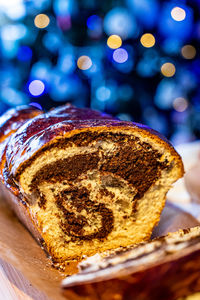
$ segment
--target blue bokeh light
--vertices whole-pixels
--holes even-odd
[[[55,101],[64,101],[74,99],[76,99],[78,96],[82,91],[82,87],[79,78],[76,76],[71,75],[69,76],[64,75],[56,70],[54,70],[51,74],[51,79],[52,87],[49,92],[51,97]]]
[[[99,38],[101,36],[102,32],[102,20],[99,16],[95,15],[90,16],[87,20],[88,34],[91,38]]]
[[[157,0],[126,0],[128,6],[129,6],[133,13],[142,25],[146,28],[150,29],[155,26],[156,23],[158,18],[159,5]]]
[[[158,113],[156,109],[154,107],[150,106],[147,107],[146,106],[143,112],[143,116],[145,123],[146,124],[152,128],[159,131],[160,132],[164,134],[166,134],[168,130],[168,127],[167,120],[164,114],[162,113]]]
[[[75,58],[73,54],[69,53],[67,54],[63,54],[63,55],[59,57],[58,63],[58,67],[63,73],[67,74],[71,73],[76,69]]]
[[[29,101],[28,97],[23,92],[19,91],[16,89],[10,87],[6,87],[1,90],[0,97],[2,101],[10,106],[14,106],[27,104]]]
[[[31,60],[32,56],[32,51],[30,47],[26,46],[23,46],[19,47],[17,56],[20,61],[27,61]]]
[[[127,73],[131,72],[132,71],[134,66],[134,62],[133,58],[128,57],[128,58],[124,63],[120,63],[116,62],[113,60],[113,64],[116,69],[122,73],[126,74]]]
[[[113,53],[113,60],[116,62],[122,64],[120,63],[125,63],[128,59],[128,52],[123,48],[120,48],[116,49]]]
[[[161,46],[165,52],[166,53],[172,55],[181,53],[180,52],[180,50],[183,43],[182,40],[181,40],[177,38],[173,38],[169,37],[170,38],[166,38],[163,42]]]
[[[18,49],[19,45],[18,42],[14,41],[6,40],[2,40],[2,55],[4,58],[11,59],[15,57],[16,57],[17,53],[18,53]]]
[[[19,40],[25,37],[28,32],[27,27],[23,24],[20,23],[16,24],[9,24],[2,26],[1,31],[1,37],[3,40],[14,41]]]
[[[165,2],[162,7],[161,13],[158,21],[158,27],[160,34],[164,37],[169,38],[167,37],[173,38],[177,38],[183,41],[187,40],[190,37],[192,29],[193,23],[193,13],[191,9],[187,6],[181,3],[182,4],[178,6],[185,10],[186,14],[185,20],[178,22],[172,18],[171,13],[172,9],[176,6],[176,2]]]
[[[102,20],[99,16],[95,15],[91,15],[87,20],[87,26],[90,30],[97,31],[102,27]]]
[[[63,16],[70,14],[74,14],[75,13],[77,9],[77,5],[75,0],[55,0],[53,3],[53,8],[56,15]]]
[[[143,77],[151,77],[155,75],[158,71],[160,71],[159,67],[160,63],[160,58],[158,53],[157,50],[153,49],[147,49],[144,53],[143,57],[140,60],[137,65],[136,69],[138,74]]]
[[[42,110],[42,106],[38,103],[36,102],[32,102],[30,103],[29,104],[29,105],[37,108],[41,110]]]
[[[45,109],[67,101],[79,106],[86,106],[120,116],[127,119],[132,115],[135,121],[145,123],[171,136],[180,122],[186,122],[185,117],[189,118],[187,123],[195,137],[200,137],[199,114],[199,96],[198,87],[200,83],[200,65],[199,52],[200,22],[198,12],[200,7],[199,1],[173,0],[168,1],[156,0],[131,0],[105,1],[87,0],[83,1],[71,0],[36,0],[32,1],[16,0],[0,0],[0,52],[2,58],[0,64],[0,113],[8,107],[26,103],[33,100],[32,105],[39,107],[41,102]],[[188,103],[187,114],[174,113],[174,97],[184,97]],[[50,25],[43,30],[38,30],[34,23],[34,18],[39,14],[46,14],[50,19]],[[175,77],[163,77],[161,67],[164,62],[173,62],[176,69]],[[120,49],[109,47],[106,41],[113,33],[121,36],[122,44]],[[78,67],[77,62],[78,58],[84,55],[92,60],[92,66],[86,70]],[[156,39],[155,47],[150,48],[146,40],[146,46],[141,43],[141,37],[146,33],[151,33]],[[183,46],[188,46],[188,56],[192,46],[196,54],[191,60],[183,55]],[[39,81],[38,87],[35,81]],[[193,121],[195,117],[199,120]]]
[[[56,32],[48,32],[44,35],[43,39],[43,43],[46,48],[51,52],[55,52],[56,51],[60,48],[61,44],[61,40],[59,34]]]
[[[104,86],[100,86],[96,91],[96,98],[101,101],[105,101],[109,99],[111,95],[111,91],[108,87]]]
[[[155,96],[154,101],[157,107],[158,107],[161,109],[168,110],[172,108],[172,104],[174,100],[174,99],[179,97],[184,96],[181,86],[177,85],[176,82],[173,81],[173,79],[163,79],[158,85]]]
[[[36,9],[40,11],[44,10],[43,9],[47,10],[50,6],[52,1],[50,0],[36,0],[32,1],[29,1],[27,6],[26,7],[28,10],[29,8],[32,14],[35,10]],[[20,0],[22,1],[24,0]]]
[[[31,95],[36,97],[42,95],[45,89],[45,87],[44,83],[40,80],[34,80],[30,82],[28,88]]]
[[[48,81],[50,73],[51,68],[51,64],[49,60],[46,59],[46,60],[39,61],[34,64],[33,65],[30,74],[31,78],[36,78],[41,80]]]
[[[11,19],[16,21],[22,19],[26,14],[25,3],[24,5],[23,0],[10,0],[6,1],[2,0],[4,1],[0,1],[0,8],[2,12],[6,14],[7,17]]]
[[[133,117],[129,114],[125,113],[119,113],[121,114],[117,114],[116,117],[123,121],[133,121]]]
[[[105,32],[109,35],[115,34],[119,35],[122,39],[132,38],[136,36],[138,32],[138,27],[134,17],[128,10],[128,9],[121,7],[116,7],[108,12],[104,19],[104,26]]]
[[[4,88],[5,87],[10,87],[8,86],[15,88],[19,86],[21,81],[21,76],[18,75],[21,75],[19,68],[6,64],[7,65],[3,66],[2,67],[0,70],[0,79],[1,77],[0,84],[0,90]]]

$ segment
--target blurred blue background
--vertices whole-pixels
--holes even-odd
[[[200,59],[199,55],[200,25],[200,1],[196,0],[185,1],[133,0],[108,0],[104,1],[90,0],[26,0],[0,0],[0,114],[11,107],[28,103],[46,109],[69,102],[81,107],[89,107],[111,113],[123,120],[130,120],[144,123],[168,136],[174,144],[191,141],[200,138]]]

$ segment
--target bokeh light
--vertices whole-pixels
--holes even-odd
[[[96,39],[100,38],[101,35],[103,30],[103,22],[101,18],[102,17],[100,17],[96,15],[91,15],[87,20],[88,34],[91,38]]]
[[[94,31],[98,31],[99,29],[100,27],[101,29],[102,24],[102,20],[99,16],[95,15],[91,15],[87,20],[87,26],[90,30]]]
[[[159,5],[158,0],[126,0],[128,6],[133,13],[139,21],[145,28],[153,28],[156,24],[158,17],[159,9]]]
[[[20,47],[19,47],[17,56],[20,61],[29,61],[32,57],[32,51],[30,47],[26,46],[22,46]]]
[[[175,66],[174,65],[174,64],[167,62],[168,63],[164,63],[161,67],[161,73],[166,77],[171,77],[175,74],[176,70]]]
[[[67,101],[80,107],[89,107],[109,113],[124,119],[129,119],[149,125],[165,134],[171,140],[175,141],[180,123],[189,128],[187,137],[185,127],[181,134],[186,135],[186,140],[200,138],[200,93],[199,89],[200,81],[200,60],[198,50],[200,46],[200,34],[199,1],[190,1],[134,0],[102,1],[88,0],[84,1],[72,0],[37,0],[33,1],[15,0],[0,0],[0,114],[11,106],[29,103],[38,107],[40,105],[46,110]]]
[[[66,75],[59,72],[55,69],[53,73],[52,71],[51,78],[51,80],[53,88],[49,91],[50,94],[52,99],[57,102],[62,102],[60,101],[66,102],[66,100],[72,100],[72,98],[75,105],[75,100],[80,103],[80,99],[82,102],[84,98],[84,90],[81,83],[80,79],[77,76],[71,75],[66,76]],[[80,97],[81,94],[81,99]]]
[[[57,19],[57,23],[60,28],[64,31],[69,30],[71,27],[71,19],[70,15],[65,15],[67,16],[58,16]]]
[[[134,63],[133,59],[128,58],[128,60],[123,63],[118,63],[113,60],[113,64],[117,70],[121,72],[122,73],[126,74],[130,73],[133,69]]]
[[[14,88],[9,87],[3,88],[0,93],[0,97],[3,102],[11,106],[22,105],[26,104],[30,101],[29,100],[27,96],[27,95],[20,91]]]
[[[32,78],[36,78],[42,81],[47,81],[49,77],[50,73],[51,64],[50,61],[46,60],[40,60],[42,61],[38,61],[34,64],[33,64],[31,69],[30,76]]]
[[[85,55],[81,56],[80,56],[77,61],[77,65],[79,69],[83,70],[87,70],[88,69],[92,66],[92,62],[91,58]]]
[[[44,92],[45,88],[45,87],[44,83],[40,80],[35,80],[31,81],[28,88],[29,88],[29,91],[32,96],[39,96]]]
[[[112,59],[112,63],[115,68],[122,73],[130,73],[133,69],[133,68],[135,61],[135,52],[131,46],[130,45],[126,45],[122,48],[119,48],[114,51],[113,54]]]
[[[161,46],[165,53],[166,53],[170,55],[178,55],[180,52],[181,44],[182,46],[182,41],[180,39],[176,38],[166,38],[166,39],[162,41],[162,45]]]
[[[54,11],[57,16],[65,16],[67,15],[76,13],[77,9],[77,5],[76,0],[54,0],[53,3],[53,7]]]
[[[171,11],[171,15],[174,20],[177,21],[183,21],[185,19],[186,15],[186,13],[184,9],[180,7],[174,7]]]
[[[133,119],[131,115],[126,113],[121,113],[116,116],[116,117],[123,121],[133,121]]]
[[[1,36],[4,41],[14,41],[23,39],[26,35],[27,33],[27,29],[25,25],[20,23],[16,24],[8,24],[1,27]]]
[[[181,52],[182,56],[186,59],[193,59],[196,55],[196,50],[194,46],[190,45],[186,45],[181,48]]]
[[[122,43],[122,38],[121,40],[120,36],[116,35],[112,35],[108,37],[107,42],[108,47],[110,47],[112,49],[116,49],[120,47],[121,47]]]
[[[180,97],[183,93],[182,86],[178,85],[172,78],[163,78],[158,85],[156,91],[154,98],[154,102],[157,107],[163,110],[168,110],[172,108],[172,106],[174,99]]]
[[[138,29],[136,21],[133,14],[130,13],[127,8],[121,7],[115,7],[115,8],[109,11],[106,15],[104,19],[104,26],[105,32],[109,35],[115,34],[120,36],[122,39],[126,39],[135,36],[137,33],[137,29]]]
[[[105,101],[109,99],[111,95],[111,91],[108,87],[104,86],[99,87],[96,91],[96,98],[101,101]]]
[[[7,16],[9,18],[13,20],[18,20],[23,18],[26,14],[25,4],[23,2],[25,1],[21,0],[10,0],[8,1],[4,0],[0,0],[0,10],[4,12]],[[2,15],[1,16],[2,18]]]
[[[194,25],[193,20],[195,16],[193,11],[190,7],[185,5],[181,3],[180,14],[179,16],[179,8],[174,7],[174,3],[171,1],[166,1],[162,3],[162,8],[159,15],[158,20],[159,34],[160,34],[165,38],[175,39],[179,40],[182,44],[189,39],[190,41],[192,34],[193,36],[193,31]]]
[[[61,45],[61,43],[60,36],[57,34],[53,32],[48,32],[44,35],[43,39],[43,43],[47,50],[54,53],[54,52],[58,50]]]
[[[45,14],[39,14],[35,17],[34,22],[35,26],[41,29],[46,28],[49,24],[50,20],[48,16]]]
[[[32,102],[30,103],[29,104],[29,105],[37,108],[41,110],[42,110],[42,106],[38,103],[36,102]]]
[[[75,70],[76,66],[74,58],[74,56],[71,52],[70,54],[68,49],[68,52],[63,51],[63,55],[60,55],[60,57],[58,61],[58,66],[61,71],[66,74],[72,73]]]
[[[188,103],[187,99],[186,99],[182,97],[178,97],[174,99],[173,103],[173,107],[176,111],[181,112],[185,111],[188,107]]]
[[[141,37],[140,41],[143,46],[147,48],[153,47],[155,44],[155,37],[150,33],[145,33],[147,34],[143,34]]]
[[[113,53],[113,58],[115,62],[119,63],[123,63],[127,61],[128,59],[128,53],[125,49],[121,48],[116,49]]]

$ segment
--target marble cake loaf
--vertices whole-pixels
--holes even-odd
[[[83,255],[89,256],[99,252],[126,246],[148,240],[151,235],[153,227],[158,223],[161,212],[165,204],[166,193],[174,182],[183,175],[183,167],[181,159],[177,153],[167,140],[158,133],[143,125],[125,121],[118,120],[108,115],[88,109],[81,109],[68,104],[45,113],[35,108],[23,107],[6,113],[0,120],[0,142],[1,170],[0,175],[2,186],[10,204],[18,216],[42,245],[55,262],[62,263],[67,260],[74,259],[81,259]]]

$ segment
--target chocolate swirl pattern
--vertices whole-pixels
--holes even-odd
[[[95,238],[102,239],[106,237],[112,231],[113,227],[113,214],[111,209],[106,208],[105,204],[103,203],[96,204],[89,199],[89,192],[86,188],[76,189],[72,188],[67,190],[62,191],[58,197],[56,203],[58,207],[63,211],[65,222],[61,222],[63,232],[75,239],[86,240],[91,240]],[[89,233],[85,233],[84,227],[90,225],[90,221],[93,225],[98,218],[98,214],[100,217],[100,224],[99,229],[97,225],[97,230]],[[88,216],[86,217],[80,214],[76,215],[77,214],[72,210],[76,207],[77,212],[80,213],[84,210],[87,212]],[[67,202],[71,202],[70,204],[66,205]]]
[[[9,187],[12,191],[11,182],[13,182],[13,189],[17,187],[34,225],[43,241],[44,246],[55,262],[63,262],[69,259],[80,258],[84,255],[91,255],[95,253],[140,242],[149,238],[154,226],[159,221],[159,216],[164,205],[166,193],[173,182],[182,175],[182,164],[178,155],[172,147],[163,139],[153,131],[147,127],[129,122],[123,122],[89,109],[79,109],[69,105],[55,109],[46,114],[41,114],[28,121],[11,136],[6,149],[6,163],[4,167],[5,180],[9,181]]]

